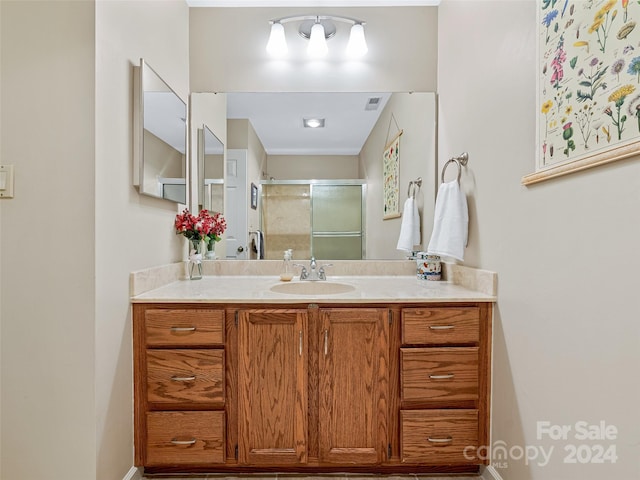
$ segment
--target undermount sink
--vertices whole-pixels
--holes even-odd
[[[322,281],[299,281],[301,282],[283,283],[275,285],[269,289],[273,292],[278,293],[300,295],[327,295],[347,293],[356,289],[353,285],[334,282]]]

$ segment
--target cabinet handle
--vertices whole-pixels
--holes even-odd
[[[191,332],[196,331],[196,327],[171,327],[171,331],[174,332]]]
[[[192,440],[185,440],[181,441],[181,440],[172,439],[171,442],[174,445],[191,445],[195,444],[197,440],[194,438],[190,439]]]
[[[300,330],[299,335],[299,356],[302,357],[303,351],[303,332],[304,331]]]
[[[438,438],[428,437],[427,440],[432,443],[448,443],[453,441],[453,438],[449,436],[450,437],[442,438]]]
[[[455,375],[452,373],[448,373],[450,374],[436,375],[429,375],[429,378],[432,379],[450,379],[454,378]]]
[[[181,382],[185,382],[192,381],[196,379],[196,377],[195,375],[187,376],[182,376],[184,377],[174,375],[171,378],[172,381]]]
[[[324,330],[324,355],[327,356],[328,352],[328,330]]]
[[[446,330],[453,329],[454,327],[454,325],[433,325],[429,326],[429,329],[434,330]]]

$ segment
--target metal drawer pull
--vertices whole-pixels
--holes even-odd
[[[429,375],[429,378],[432,379],[450,379],[454,378],[455,375],[452,373],[448,373],[450,374],[436,375]]]
[[[435,330],[449,330],[454,328],[454,325],[432,325],[428,327],[430,328],[428,329]]]
[[[442,438],[438,438],[428,437],[427,440],[432,443],[448,443],[453,441],[453,438],[449,436],[450,437]]]
[[[197,440],[194,438],[192,438],[194,439],[181,441],[181,440],[172,439],[171,442],[174,445],[191,445],[195,444]]]
[[[196,379],[196,377],[195,375],[189,376],[185,376],[183,377],[174,375],[174,376],[171,377],[171,381],[182,382],[192,381]]]
[[[327,356],[328,352],[328,330],[324,330],[324,355]]]
[[[303,351],[303,332],[304,331],[300,330],[299,335],[299,356],[302,357]]]
[[[171,331],[174,332],[191,332],[196,331],[196,327],[171,327]]]

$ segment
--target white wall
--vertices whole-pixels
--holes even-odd
[[[96,287],[94,194],[95,108],[93,100],[95,92],[94,4],[90,2],[4,2],[0,2],[1,18],[2,72],[1,163],[15,165],[15,198],[2,201],[0,256],[2,340],[1,378],[2,478],[26,480],[50,478],[86,479],[95,477],[96,457],[94,324]]]
[[[185,252],[185,240],[173,232],[173,220],[179,206],[170,202],[139,195],[132,184],[132,65],[138,64],[141,57],[187,102],[189,92],[188,61],[188,8],[182,0],[141,2],[131,1],[100,1],[96,3],[96,141],[95,216],[96,228],[95,251],[96,277],[95,326],[95,359],[97,479],[112,480],[122,479],[133,463],[132,430],[132,352],[128,276],[131,271],[181,260]]]
[[[440,166],[453,154],[469,151],[469,165],[461,181],[469,197],[471,225],[465,264],[499,272],[499,290],[494,329],[493,442],[505,441],[508,448],[520,446],[555,448],[548,466],[507,458],[508,468],[497,469],[505,480],[593,480],[605,478],[640,478],[640,390],[637,367],[640,363],[640,326],[637,302],[639,259],[640,163],[637,157],[526,188],[519,183],[522,176],[533,171],[536,103],[535,71],[536,9],[534,1],[444,1],[439,8],[438,69]],[[597,424],[603,420],[619,429],[616,441],[580,441],[572,430],[566,440],[537,439],[536,422],[541,421],[574,426],[579,420]],[[564,464],[568,444],[616,446],[618,458],[615,464]]]

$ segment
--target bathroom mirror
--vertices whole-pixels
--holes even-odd
[[[140,194],[166,199],[177,203],[186,204],[186,179],[187,105],[170,87],[142,58],[139,67],[134,67],[134,185],[138,187]]]
[[[366,187],[366,196],[363,207],[363,236],[366,240],[363,250],[365,259],[404,259],[407,253],[396,249],[402,218],[383,220],[383,174],[382,159],[384,146],[401,130],[400,151],[400,179],[399,192],[400,210],[408,194],[408,183],[421,177],[423,182],[416,195],[421,214],[422,242],[426,246],[433,222],[436,181],[436,105],[434,92],[396,93],[365,92],[257,93],[227,92],[227,148],[233,149],[253,145],[249,156],[256,159],[256,165],[251,169],[257,177],[248,178],[247,183],[253,182],[261,186],[261,197],[258,212],[264,212],[267,189],[262,187],[270,183],[290,182],[299,183],[305,180],[360,180]],[[253,225],[265,230],[266,258],[281,258],[281,240],[275,242],[278,247],[269,248],[274,242],[269,237],[267,225],[254,217]],[[303,117],[318,115],[325,119],[325,128],[304,128]],[[260,139],[261,147],[247,140],[246,118],[251,125],[250,136]],[[297,225],[302,225],[302,219],[296,219]],[[313,235],[311,228],[307,235]]]
[[[223,213],[224,195],[224,145],[205,123],[202,128],[198,129],[198,201],[200,209],[206,209],[212,212],[218,212]]]

